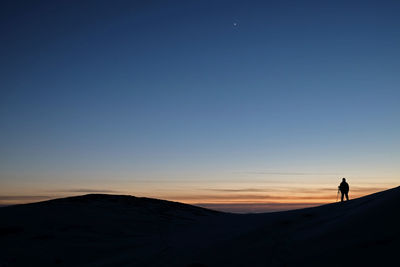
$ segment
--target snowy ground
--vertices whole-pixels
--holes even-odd
[[[256,214],[233,214],[218,212],[188,205],[160,200],[111,195],[87,195],[16,206],[4,207],[0,209],[0,267],[7,266],[351,266],[391,266],[398,261],[397,254],[400,248],[400,216],[398,211],[400,204],[400,187],[342,203],[335,203],[313,208],[283,212]]]

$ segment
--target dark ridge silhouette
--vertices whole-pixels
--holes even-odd
[[[26,206],[30,205],[34,206],[41,205],[47,206],[52,205],[52,206],[63,205],[94,205],[98,208],[109,208],[111,204],[115,208],[121,208],[125,209],[127,208],[131,209],[138,208],[146,209],[150,211],[158,211],[163,213],[168,212],[181,211],[185,211],[192,214],[203,215],[206,213],[219,213],[221,212],[200,207],[173,201],[169,201],[158,199],[142,197],[137,197],[129,195],[94,194],[86,194],[86,195],[62,198],[21,205],[16,206]]]
[[[236,214],[224,213],[180,203],[154,199],[129,196],[96,194],[52,200],[29,204],[4,207],[0,209],[0,266],[260,266],[387,266],[397,262],[397,253],[400,247],[400,216],[397,211],[400,204],[400,187],[356,199],[310,208],[284,212],[253,214]]]

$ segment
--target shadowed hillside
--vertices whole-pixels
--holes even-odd
[[[30,204],[0,208],[0,266],[191,266],[284,266],[330,266],[349,265],[382,266],[398,260],[395,256],[400,246],[400,217],[397,211],[400,204],[400,187],[342,203],[335,203],[314,208],[283,212],[258,214],[228,214],[179,203],[153,199],[128,196],[106,195],[89,195],[59,199]]]

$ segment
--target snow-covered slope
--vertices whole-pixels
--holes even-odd
[[[218,212],[175,202],[128,196],[104,195],[88,195],[0,208],[0,266],[340,266],[380,266],[387,265],[398,258],[396,254],[400,247],[400,216],[398,212],[400,204],[400,187],[343,203],[335,203],[313,208],[284,212],[257,214],[231,214]]]
[[[330,204],[318,207],[286,212],[275,213],[260,226],[241,236],[228,241],[211,250],[221,252],[217,254],[210,250],[204,254],[202,262],[208,266],[395,266],[399,265],[397,254],[400,248],[400,216],[399,212],[400,202],[400,186],[393,189],[381,192],[347,202]]]

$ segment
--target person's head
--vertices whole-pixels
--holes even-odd
[[[346,180],[346,178],[342,178],[342,181],[345,182]]]

